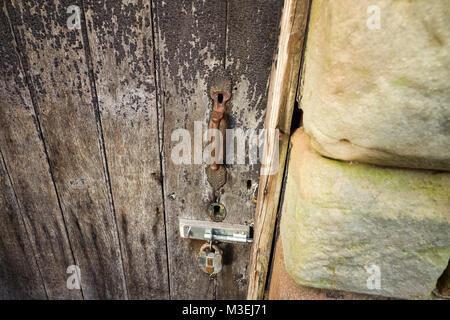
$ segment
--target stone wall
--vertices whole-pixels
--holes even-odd
[[[438,280],[448,265],[450,254],[450,152],[450,8],[447,1],[402,1],[398,0],[360,1],[343,0],[337,1],[313,0],[300,97],[304,126],[293,135],[281,224],[281,232],[286,270],[297,284],[398,298],[417,299],[430,298]]]

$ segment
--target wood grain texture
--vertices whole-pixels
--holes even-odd
[[[156,97],[157,97],[153,53],[151,2],[134,0],[128,1],[109,0],[105,1],[85,1],[86,20],[95,77],[95,84],[100,112],[113,196],[122,251],[126,283],[130,299],[169,299],[169,289],[161,174],[158,132],[158,123]]]
[[[209,90],[218,70],[227,69],[234,84],[228,112],[229,128],[258,129],[263,128],[269,71],[277,39],[280,1],[148,1],[130,0],[126,1],[60,0],[50,2],[14,0],[7,3],[10,24],[16,37],[15,66],[6,68],[7,89],[0,92],[7,102],[2,110],[2,138],[0,147],[4,149],[5,169],[10,166],[12,186],[3,188],[8,208],[6,215],[15,210],[23,212],[24,228],[14,221],[14,227],[30,238],[37,263],[29,272],[42,271],[43,283],[49,298],[120,299],[125,298],[243,299],[247,290],[249,245],[221,244],[224,254],[224,269],[217,277],[210,277],[197,266],[197,255],[201,242],[181,240],[178,229],[178,217],[209,220],[207,209],[214,196],[206,179],[205,164],[175,165],[171,158],[173,147],[178,143],[170,138],[175,129],[186,128],[194,138],[194,122],[199,121],[206,130],[212,109]],[[259,164],[245,164],[228,164],[228,182],[219,197],[229,211],[225,222],[252,224]],[[65,270],[71,263],[81,267],[82,291],[67,290]],[[77,5],[86,16],[82,18],[81,30],[67,28],[69,5]],[[31,259],[26,251],[17,260]],[[19,294],[32,295],[25,286]]]
[[[283,1],[266,1],[262,0],[254,1],[230,0],[227,4],[226,69],[231,75],[233,85],[232,98],[227,109],[228,129],[241,129],[245,133],[263,128],[266,110],[270,70],[277,47],[279,20]],[[247,157],[245,164],[231,163],[227,164],[228,180],[224,187],[220,200],[225,206],[228,212],[225,222],[243,224],[252,224],[256,205],[254,200],[256,199],[260,168],[259,162],[252,164]],[[251,244],[239,245],[224,245],[225,262],[222,272],[218,274],[217,299],[245,299],[248,285],[248,272]]]
[[[126,291],[116,224],[113,213],[103,157],[101,135],[99,131],[91,92],[82,33],[79,29],[70,30],[67,26],[68,15],[65,10],[71,5],[77,5],[81,8],[81,1],[13,1],[9,9],[12,21],[19,44],[19,49],[28,67],[40,123],[54,178],[76,263],[81,268],[81,280],[83,296],[88,299],[126,298]]]
[[[197,264],[197,255],[202,242],[180,239],[178,228],[178,218],[208,220],[207,207],[213,198],[204,171],[204,166],[200,164],[195,165],[185,164],[175,165],[171,159],[171,151],[177,141],[171,142],[172,131],[179,128],[188,129],[193,138],[194,128],[194,121],[199,121],[207,128],[212,101],[209,97],[209,82],[215,68],[223,67],[225,54],[226,2],[216,0],[207,2],[199,1],[155,1],[157,44],[159,58],[158,63],[159,68],[161,117],[164,159],[164,185],[167,228],[171,299],[214,299],[217,281],[202,271]]]
[[[155,10],[158,41],[161,115],[163,127],[165,205],[166,209],[171,293],[171,298],[198,299],[215,299],[244,298],[247,286],[248,245],[219,244],[223,251],[223,270],[215,277],[210,277],[201,271],[197,264],[197,255],[201,242],[180,239],[178,228],[178,217],[210,221],[207,209],[213,198],[210,186],[206,179],[204,164],[174,164],[171,158],[173,148],[178,142],[171,139],[172,132],[179,128],[187,129],[193,137],[203,132],[194,132],[194,122],[199,121],[204,131],[207,127],[212,109],[212,101],[209,96],[209,89],[216,76],[216,70],[225,70],[231,75],[233,86],[231,102],[227,103],[228,128],[253,129],[262,128],[263,123],[268,76],[274,50],[276,46],[279,3],[275,1],[254,3],[250,1],[193,1],[169,2],[157,1]],[[236,223],[252,223],[255,191],[257,185],[259,165],[228,165],[228,178],[219,200],[224,203],[228,212],[225,222]]]
[[[9,299],[46,299],[47,297],[41,276],[26,233],[22,218],[2,155],[0,153],[0,256],[0,299],[4,300]]]
[[[11,252],[1,251],[5,262],[0,264],[4,271],[14,277],[7,283],[1,283],[0,287],[8,293],[9,297],[38,298],[46,297],[42,293],[42,278],[48,298],[81,299],[81,291],[67,289],[66,284],[67,275],[66,270],[74,261],[52,178],[50,173],[49,166],[27,83],[22,67],[8,16],[6,1],[1,1],[0,22],[0,53],[2,57],[0,61],[0,145],[17,201],[17,206],[11,202],[8,187],[3,183],[2,188],[4,204],[0,223],[3,240],[9,245],[4,250],[13,250],[18,257],[13,257]],[[35,273],[36,279],[27,271],[27,267],[33,269],[36,263],[41,275]],[[30,249],[34,256],[32,261],[29,260]],[[20,244],[20,250],[16,247]]]
[[[306,28],[309,12],[310,0],[286,0],[283,8],[279,41],[278,46],[277,60],[272,69],[265,126],[266,128],[279,129],[281,137],[276,137],[274,132],[269,131],[264,143],[263,163],[270,167],[278,166],[276,173],[271,175],[262,175],[259,182],[258,199],[255,216],[254,242],[252,248],[250,264],[249,286],[247,295],[248,299],[263,299],[272,246],[273,236],[285,164],[287,149],[289,142],[290,128],[299,74]],[[279,148],[275,148],[275,143],[279,139]]]

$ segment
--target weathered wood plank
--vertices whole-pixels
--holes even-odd
[[[96,89],[100,111],[113,196],[118,222],[126,281],[130,299],[169,299],[169,289],[161,174],[158,132],[158,123],[156,99],[156,86],[153,53],[152,26],[150,1],[143,2],[137,0],[123,1],[109,0],[105,1],[89,0],[85,4],[88,34],[94,69]]]
[[[0,144],[5,162],[9,169],[9,173],[18,203],[17,208],[11,202],[9,193],[5,184],[1,186],[4,204],[0,205],[0,209],[2,216],[0,226],[3,243],[8,245],[2,250],[0,267],[9,275],[14,274],[8,283],[0,284],[1,290],[7,290],[9,298],[17,297],[30,298],[45,298],[41,282],[43,278],[45,288],[49,298],[79,299],[82,297],[80,291],[67,289],[66,284],[67,275],[66,270],[74,261],[52,178],[50,173],[43,143],[40,137],[32,102],[20,61],[6,7],[6,2],[1,1],[0,12],[0,75]],[[35,258],[41,274],[33,275],[26,270],[35,268]],[[28,256],[30,248],[34,254],[33,261]],[[22,218],[18,217],[20,211]]]
[[[266,88],[275,45],[280,3],[275,1],[270,3],[245,1],[216,1],[204,3],[200,1],[186,1],[174,3],[157,2],[156,7],[160,61],[161,99],[163,122],[165,166],[164,177],[171,289],[172,297],[177,298],[223,299],[244,297],[247,285],[248,245],[221,244],[224,254],[224,269],[212,280],[198,268],[196,259],[201,242],[180,240],[178,229],[178,217],[209,220],[207,209],[213,198],[205,173],[205,164],[173,164],[170,153],[178,141],[170,141],[173,130],[183,128],[188,130],[194,140],[194,122],[199,121],[206,130],[212,108],[212,101],[209,96],[209,90],[217,69],[226,69],[230,74],[234,83],[231,103],[227,103],[228,128],[253,129],[262,128],[264,116]],[[220,198],[229,211],[224,222],[239,223],[251,223],[254,209],[255,190],[257,185],[259,165],[229,165],[228,170],[229,177]]]
[[[62,209],[76,262],[81,270],[81,281],[84,297],[88,299],[111,298],[126,298],[126,291],[116,224],[111,201],[104,164],[101,136],[99,131],[93,104],[85,53],[85,45],[81,30],[68,28],[67,21],[69,15],[65,12],[70,5],[76,5],[81,8],[81,1],[61,0],[59,1],[13,1],[9,9],[19,44],[20,51],[28,65],[41,127]]]
[[[0,299],[47,299],[43,284],[43,280],[40,274],[28,239],[19,208],[16,201],[13,189],[11,185],[5,164],[3,160],[3,156],[0,153],[0,249]]]
[[[279,20],[283,1],[249,0],[229,0],[227,10],[226,70],[231,74],[233,86],[232,99],[228,108],[228,129],[240,129],[247,134],[252,130],[262,129],[264,122],[269,78],[278,36]],[[252,224],[253,220],[260,167],[259,162],[251,164],[248,157],[245,164],[231,163],[227,166],[229,178],[224,187],[224,192],[221,196],[221,201],[229,211],[225,222],[244,224]],[[223,250],[226,258],[222,272],[218,274],[217,299],[242,299],[246,297],[248,281],[248,269],[251,245],[226,245]]]
[[[262,175],[259,182],[258,199],[255,216],[254,241],[252,247],[249,280],[248,299],[263,299],[272,245],[273,235],[281,188],[289,139],[292,115],[295,100],[304,40],[309,11],[310,0],[286,0],[283,9],[278,47],[277,61],[272,68],[265,126],[269,129],[279,129],[281,134],[278,149],[274,142],[278,140],[273,131],[268,131],[264,144],[263,163],[269,167],[277,166],[278,170],[273,175]]]
[[[177,299],[214,299],[216,290],[216,280],[200,270],[197,264],[197,256],[201,242],[180,239],[178,228],[178,218],[186,218],[208,220],[207,208],[213,198],[205,174],[205,166],[198,164],[174,164],[171,159],[171,152],[177,141],[171,142],[171,134],[175,129],[184,128],[194,137],[194,121],[200,121],[206,130],[213,101],[209,97],[209,83],[215,68],[224,67],[225,46],[226,8],[226,1],[213,0],[215,1],[156,1],[155,6],[158,54],[160,58],[159,63],[161,117],[163,145],[165,158],[164,183],[168,246],[171,297]]]

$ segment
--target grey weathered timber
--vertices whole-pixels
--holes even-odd
[[[155,5],[157,44],[159,60],[160,93],[162,134],[165,169],[163,179],[165,195],[165,205],[171,298],[180,299],[214,299],[216,290],[216,280],[199,269],[196,258],[202,241],[181,239],[178,230],[178,217],[202,220],[208,219],[207,208],[212,198],[204,172],[205,166],[198,164],[174,164],[171,159],[171,151],[177,141],[171,142],[172,131],[179,128],[188,129],[192,138],[194,134],[194,121],[201,121],[203,128],[207,128],[212,102],[209,97],[208,86],[214,69],[224,66],[226,16],[226,1],[156,1]]]
[[[310,0],[285,0],[280,26],[280,34],[276,61],[272,67],[270,85],[268,96],[267,113],[264,126],[269,129],[279,129],[279,135],[272,130],[268,132],[264,142],[265,148],[263,158],[264,165],[270,168],[278,167],[278,171],[270,175],[262,175],[259,183],[258,202],[255,214],[255,226],[250,265],[249,287],[247,295],[247,299],[262,299],[264,294],[276,220],[288,146],[297,85],[299,79],[299,75],[307,23],[309,14]],[[279,147],[274,143],[279,138]]]
[[[85,45],[81,29],[68,29],[67,22],[69,15],[65,12],[70,5],[77,5],[81,8],[81,1],[15,1],[8,7],[13,26],[19,43],[19,50],[23,55],[27,65],[39,119],[54,178],[76,263],[81,268],[81,282],[84,297],[88,299],[113,298],[126,298],[126,294],[120,248],[103,155],[101,135],[96,117],[85,54]]]
[[[181,239],[178,228],[179,217],[210,221],[207,209],[215,197],[206,177],[203,159],[194,158],[193,140],[190,164],[177,165],[172,160],[172,151],[179,142],[170,138],[175,129],[188,129],[192,138],[206,130],[212,112],[211,85],[224,70],[232,79],[232,97],[227,105],[228,127],[242,130],[263,128],[269,75],[278,32],[277,28],[282,1],[186,1],[117,1],[71,0],[37,1],[13,0],[2,2],[1,80],[5,83],[0,89],[0,144],[2,167],[0,221],[5,221],[0,229],[9,228],[0,237],[0,244],[11,243],[8,247],[0,247],[5,267],[0,272],[0,280],[7,284],[0,295],[7,297],[97,299],[217,299],[244,298],[247,289],[249,244],[219,244],[224,253],[222,272],[212,278],[200,269],[196,260],[203,241]],[[229,211],[224,223],[253,224],[260,164],[250,164],[247,157],[244,164],[227,163],[228,180],[219,197]],[[81,268],[81,290],[67,290],[67,267],[74,264]],[[80,7],[81,28],[70,28],[68,22],[75,23],[68,6]],[[26,270],[17,274],[12,273],[16,265],[27,265]],[[197,120],[203,127],[194,134],[194,124]]]
[[[213,198],[206,176],[204,164],[176,164],[171,159],[173,147],[180,142],[171,140],[172,131],[179,128],[187,129],[194,138],[194,121],[199,121],[205,131],[213,108],[209,93],[210,85],[216,78],[215,70],[225,69],[231,76],[233,82],[232,97],[227,106],[228,128],[252,129],[261,128],[264,121],[265,98],[272,57],[276,43],[280,2],[254,4],[249,1],[193,1],[171,2],[157,1],[155,10],[158,39],[161,117],[164,152],[164,182],[171,292],[171,298],[206,299],[244,298],[247,285],[247,270],[249,245],[221,244],[224,254],[222,272],[211,278],[198,268],[196,260],[201,241],[180,239],[178,232],[178,218],[209,220],[207,209]],[[228,166],[228,180],[219,199],[227,206],[228,214],[224,222],[248,224],[252,223],[259,166],[246,164]],[[194,148],[190,159],[194,163]],[[204,132],[195,132],[198,136]]]
[[[114,0],[102,1],[85,1],[86,22],[95,78],[95,84],[100,112],[113,196],[123,257],[125,276],[130,299],[169,299],[169,291],[161,172],[158,133],[157,98],[153,53],[151,2],[134,1],[123,2]]]
[[[233,85],[232,98],[228,108],[228,129],[240,129],[247,133],[251,130],[262,129],[264,124],[269,77],[278,37],[279,20],[283,1],[266,1],[262,0],[254,1],[230,0],[227,7],[226,54],[226,69],[231,75]],[[253,223],[260,169],[259,162],[252,165],[247,157],[245,164],[228,164],[229,179],[224,188],[224,193],[221,197],[222,202],[228,210],[228,215],[224,222],[246,224]],[[225,245],[226,258],[222,272],[218,274],[217,299],[244,299],[247,291],[248,277],[248,269],[251,245]]]
[[[17,204],[14,192],[11,185],[6,167],[4,163],[3,158],[0,153],[0,241],[0,299],[46,299],[46,295],[42,280],[29,241],[27,237],[20,210]]]
[[[45,152],[32,102],[12,31],[5,2],[1,0],[0,11],[0,86],[0,145],[13,189],[12,192],[5,177],[2,173],[2,197],[0,224],[2,241],[4,246],[0,254],[0,268],[2,272],[0,283],[0,298],[45,298],[44,286],[49,298],[79,299],[82,297],[79,290],[68,290],[66,286],[66,268],[74,263],[71,250]],[[11,197],[11,192],[15,193],[16,205]]]

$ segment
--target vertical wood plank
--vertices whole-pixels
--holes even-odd
[[[273,132],[266,135],[264,146],[263,163],[270,167],[274,166],[278,167],[278,171],[271,175],[262,175],[259,182],[258,199],[255,216],[254,242],[252,246],[249,279],[248,299],[263,299],[269,263],[271,253],[273,236],[282,182],[289,139],[291,123],[302,56],[305,33],[309,12],[310,0],[286,0],[283,8],[278,46],[277,60],[272,69],[267,107],[267,113],[265,123],[265,127],[269,129],[279,129],[281,137],[276,137]],[[275,147],[274,142],[280,138],[279,149]]]
[[[3,203],[0,207],[1,214],[0,223],[3,244],[6,246],[0,255],[2,260],[1,267],[6,274],[15,273],[10,282],[0,284],[1,290],[8,290],[9,298],[18,297],[22,294],[30,298],[45,298],[45,293],[40,282],[42,277],[48,298],[78,299],[82,297],[79,290],[68,290],[66,286],[66,270],[74,261],[60,208],[48,164],[43,143],[40,137],[32,102],[20,61],[6,7],[6,2],[1,1],[0,12],[0,75],[0,143],[5,163],[9,170],[9,175],[18,204],[13,204],[3,174],[2,181]],[[36,268],[40,269],[40,274],[31,275],[26,268]],[[38,263],[29,260],[30,249]],[[17,216],[21,212],[23,220]],[[14,290],[18,290],[15,296]]]
[[[26,235],[26,231],[19,210],[2,155],[0,153],[0,259],[0,299],[4,300],[9,299],[46,299],[46,294],[43,284],[43,280],[39,273],[37,264],[30,246],[30,242]]]
[[[169,289],[161,174],[158,132],[157,97],[153,53],[151,2],[134,0],[124,1],[109,0],[105,1],[89,0],[85,3],[88,36],[95,74],[95,83],[101,117],[113,196],[116,212],[122,249],[125,274],[130,299],[169,299]]]
[[[65,12],[70,5],[76,5],[82,9],[81,1],[65,0],[56,1],[13,1],[9,9],[19,41],[19,50],[28,66],[40,122],[64,216],[76,263],[81,268],[81,280],[84,297],[88,299],[126,298],[123,269],[115,219],[111,202],[104,163],[101,137],[93,105],[83,39],[80,29],[68,29],[67,22],[69,15]]]
[[[206,130],[212,108],[212,101],[209,96],[209,90],[217,68],[227,69],[234,83],[231,102],[227,103],[228,128],[253,129],[262,128],[264,120],[265,100],[271,63],[276,45],[278,20],[281,3],[276,1],[253,3],[249,1],[186,1],[174,3],[158,1],[156,5],[161,92],[165,164],[164,179],[171,289],[172,297],[177,298],[224,299],[245,297],[247,285],[247,267],[250,247],[245,245],[220,244],[224,253],[222,272],[211,278],[199,269],[196,259],[201,242],[179,239],[178,217],[210,221],[207,209],[213,198],[205,174],[205,164],[174,164],[171,158],[173,148],[179,141],[171,141],[171,133],[181,127],[189,131],[191,139],[195,138],[194,126],[194,121],[200,121]],[[237,223],[252,223],[255,196],[258,178],[259,164],[228,165],[229,177],[220,198],[227,208],[228,213],[224,222]]]
[[[280,15],[283,2],[272,0],[228,0],[227,23],[226,68],[231,75],[233,84],[232,99],[227,111],[228,117],[228,129],[240,129],[247,133],[263,128],[266,111],[268,85],[271,67],[276,49]],[[259,162],[251,164],[250,159],[246,159],[246,164],[227,164],[229,179],[225,185],[221,200],[228,212],[225,222],[244,224],[253,223],[257,190],[260,168]],[[218,276],[217,299],[244,299],[247,293],[248,277],[248,269],[251,245],[230,245],[224,245],[225,258],[223,271]],[[250,136],[248,135],[247,141],[250,142]]]
[[[159,1],[155,1],[156,28],[158,36],[157,41],[159,59],[160,94],[162,135],[165,160],[164,181],[165,205],[166,213],[171,297],[177,299],[214,299],[216,295],[216,280],[199,269],[197,262],[197,255],[202,242],[180,239],[178,228],[178,218],[186,218],[208,220],[207,208],[212,199],[204,170],[206,166],[199,164],[175,164],[171,159],[171,152],[177,141],[171,142],[171,134],[176,129],[187,129],[193,140],[194,134],[194,121],[200,121],[206,129],[213,101],[209,98],[209,83],[215,68],[224,67],[226,18],[226,2],[217,0],[209,1]]]

